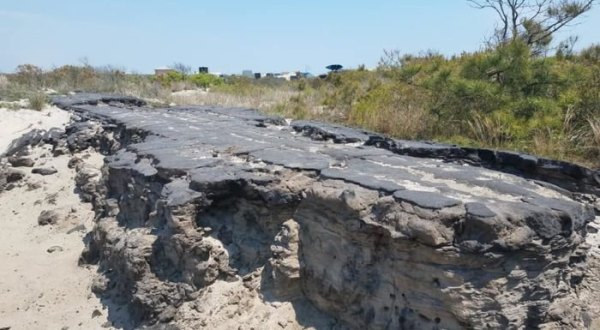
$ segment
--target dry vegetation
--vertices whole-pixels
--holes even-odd
[[[172,103],[250,107],[291,118],[325,120],[368,129],[399,138],[432,140],[468,145],[521,151],[581,163],[591,167],[600,168],[600,46],[592,46],[578,53],[536,57],[525,44],[514,42],[493,49],[449,58],[430,52],[419,56],[401,55],[394,52],[386,53],[377,69],[370,71],[362,68],[331,73],[325,78],[306,79],[289,82],[272,78],[256,80],[239,77],[219,78],[204,74],[188,75],[178,73],[159,78],[149,75],[125,74],[124,70],[86,66],[67,66],[48,71],[29,65],[18,66],[15,74],[0,77],[0,102],[27,98],[31,107],[42,108],[48,93],[63,94],[72,91],[111,92],[139,97],[161,105]]]

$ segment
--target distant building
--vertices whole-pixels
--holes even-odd
[[[167,73],[175,72],[175,70],[167,67],[160,67],[155,69],[155,75],[158,76],[163,76],[169,74]]]
[[[275,77],[280,79],[284,79],[289,81],[296,80],[303,78],[308,78],[306,77],[313,76],[308,73],[304,72],[298,72],[300,71],[296,72],[286,72],[275,74]]]
[[[295,73],[285,72],[281,72],[283,73],[279,73],[275,74],[275,77],[280,79],[284,79],[289,81],[294,74],[295,76]]]
[[[256,79],[260,79],[262,78],[262,74],[260,73],[254,73],[254,78]]]
[[[199,67],[198,72],[201,73],[209,73],[209,71],[208,67]]]
[[[252,70],[243,70],[242,72],[242,76],[245,77],[250,78],[254,78],[254,75]]]

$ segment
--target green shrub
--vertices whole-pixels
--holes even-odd
[[[207,88],[220,85],[224,83],[223,79],[214,75],[206,73],[197,73],[199,74],[195,74],[188,77],[188,80],[195,85],[202,88]]]
[[[181,82],[185,81],[185,75],[182,73],[178,71],[170,71],[170,72],[155,77],[155,80],[159,82],[163,87],[168,87],[170,88],[174,83]]]

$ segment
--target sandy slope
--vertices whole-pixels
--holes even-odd
[[[43,111],[38,111],[25,109],[19,110],[12,110],[0,108],[0,154],[4,152],[12,140],[33,129],[42,129],[46,130],[55,127],[63,128],[68,122],[70,117],[69,113],[56,107],[46,107]]]
[[[36,166],[55,167],[59,172],[48,177],[30,173],[32,168],[18,168],[28,174],[22,185],[0,195],[0,329],[100,329],[107,323],[107,314],[100,301],[90,290],[91,282],[95,272],[93,267],[84,268],[77,265],[79,256],[84,246],[83,237],[90,230],[93,223],[93,214],[90,204],[82,203],[74,192],[74,170],[67,167],[70,156],[66,155],[54,158],[50,152],[50,146],[32,149],[31,159],[36,159]],[[56,108],[49,108],[42,112],[23,110],[19,111],[0,109],[0,155],[13,139],[33,128],[63,127],[69,121],[69,114]],[[37,219],[42,210],[57,210],[61,215],[60,220],[56,225],[38,226]],[[102,156],[90,151],[86,161],[99,167],[102,163]],[[58,246],[63,250],[51,253],[46,251],[53,246]]]

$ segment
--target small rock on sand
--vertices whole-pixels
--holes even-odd
[[[71,234],[77,232],[85,232],[86,230],[86,229],[85,225],[81,224],[74,227],[67,231],[67,234]]]
[[[9,169],[6,172],[6,182],[9,183],[16,182],[24,178],[25,176],[26,175],[22,172],[17,170]]]
[[[98,317],[102,315],[102,312],[97,309],[95,309],[92,313],[92,318]]]
[[[60,216],[56,211],[50,210],[46,210],[41,212],[38,218],[38,224],[44,226],[44,225],[55,224],[58,222]]]
[[[33,174],[39,174],[44,176],[51,175],[57,173],[57,171],[56,169],[52,167],[47,167],[49,168],[34,168],[32,171]]]
[[[35,161],[30,158],[26,157],[10,157],[9,156],[8,161],[13,167],[33,167],[35,163]]]
[[[29,191],[39,189],[43,186],[42,185],[40,182],[28,182],[27,185],[27,190]]]
[[[75,167],[83,162],[83,161],[80,157],[74,156],[69,160],[68,164],[68,168],[77,168]]]
[[[109,281],[108,279],[105,275],[101,274],[95,277],[92,282],[91,289],[93,293],[100,294],[106,292],[109,286]]]
[[[48,253],[61,252],[63,251],[63,248],[59,246],[53,246],[47,249],[47,251]]]

